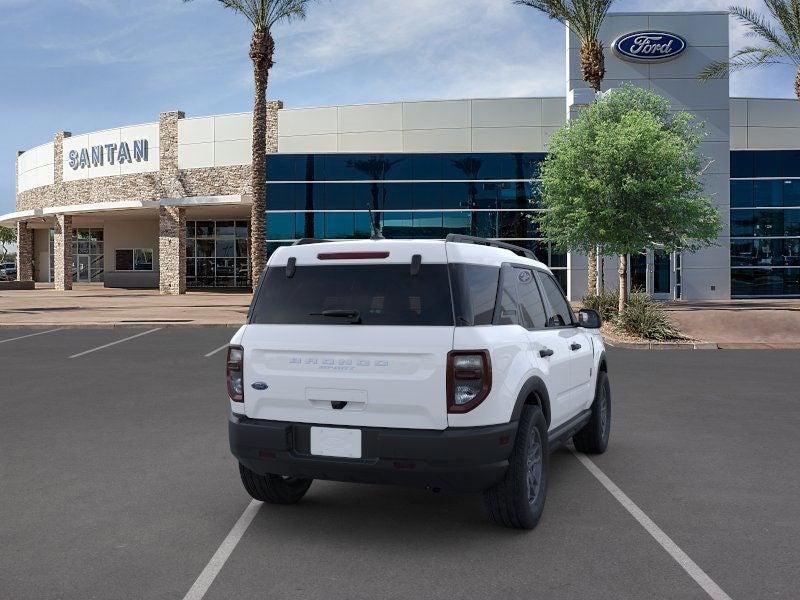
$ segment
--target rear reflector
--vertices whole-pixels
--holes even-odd
[[[389,257],[390,253],[388,251],[384,252],[343,252],[319,253],[316,257],[320,260],[341,260],[364,259],[384,259]]]

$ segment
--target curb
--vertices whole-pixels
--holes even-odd
[[[604,338],[604,343],[611,347],[624,349],[647,350],[716,350],[720,349],[719,344],[712,342],[643,342],[641,343],[612,341]]]

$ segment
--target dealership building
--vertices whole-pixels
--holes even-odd
[[[580,78],[578,41],[567,31],[565,96],[401,102],[291,109],[274,100],[268,106],[266,231],[252,231],[250,177],[252,123],[250,113],[189,117],[178,111],[161,113],[157,122],[75,135],[65,132],[17,156],[16,212],[0,216],[0,224],[18,228],[18,279],[53,283],[56,290],[71,289],[74,281],[123,288],[157,288],[174,295],[190,288],[250,287],[249,252],[252,236],[266,236],[269,250],[302,238],[367,238],[370,234],[369,207],[377,207],[386,238],[443,238],[449,233],[476,235],[528,247],[552,269],[574,300],[586,294],[586,257],[557,251],[540,234],[534,217],[540,210],[537,175],[550,135],[595,97]],[[703,177],[705,191],[720,212],[723,228],[717,244],[696,253],[666,253],[655,247],[630,257],[631,284],[657,297],[690,300],[800,296],[800,104],[795,100],[730,97],[728,79],[699,82],[695,77],[709,62],[729,57],[729,24],[726,12],[690,13],[611,13],[600,35],[606,46],[606,90],[627,82],[653,90],[669,100],[674,110],[690,111],[707,124],[701,151],[710,161]],[[606,260],[605,281],[616,284],[616,260]]]

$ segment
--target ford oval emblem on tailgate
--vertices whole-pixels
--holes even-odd
[[[263,382],[258,381],[253,383],[252,382],[251,386],[253,389],[260,390],[262,391],[267,389],[268,385],[267,384]]]

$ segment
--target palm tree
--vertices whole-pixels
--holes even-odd
[[[602,81],[605,75],[603,44],[599,39],[599,32],[605,18],[614,0],[513,0],[515,4],[532,7],[544,13],[550,18],[558,21],[566,26],[580,41],[580,63],[582,78],[595,92],[600,92]],[[588,254],[588,294],[595,294],[597,287],[597,252],[593,247]]]
[[[226,8],[234,10],[246,18],[253,27],[249,55],[253,63],[255,90],[253,117],[252,168],[251,176],[252,186],[251,228],[254,233],[251,245],[251,269],[253,286],[257,285],[259,277],[266,264],[266,241],[265,222],[266,200],[266,132],[267,128],[266,109],[266,96],[269,72],[273,65],[275,46],[272,29],[277,23],[305,18],[307,5],[314,0],[217,0]]]
[[[731,14],[745,25],[748,37],[757,38],[761,45],[750,45],[740,49],[733,54],[728,61],[716,61],[707,66],[699,75],[700,80],[723,77],[729,72],[775,64],[790,64],[796,68],[795,93],[800,100],[800,0],[764,0],[771,20],[749,8],[734,6],[729,9]]]

